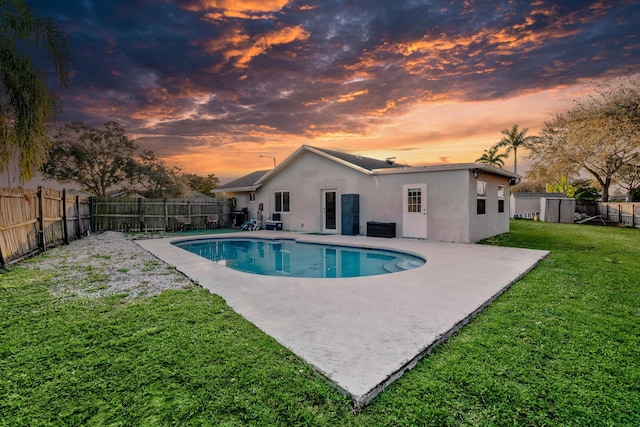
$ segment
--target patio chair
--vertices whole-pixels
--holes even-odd
[[[212,228],[217,228],[220,226],[219,221],[219,215],[217,214],[212,214],[207,216],[207,224]]]
[[[254,231],[259,230],[260,228],[257,219],[253,219],[249,221],[247,221],[241,226],[241,230]]]
[[[174,217],[178,223],[179,229],[181,230],[185,230],[191,226],[191,218],[179,215]]]

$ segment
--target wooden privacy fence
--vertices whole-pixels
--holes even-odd
[[[156,199],[96,197],[94,201],[94,231],[106,230],[150,232],[155,231],[176,230],[185,226],[175,217],[184,217],[190,220],[189,228],[206,228],[210,225],[208,220],[214,214],[218,216],[218,226],[225,226],[229,224],[232,207],[232,199],[214,199],[210,200],[188,199]]]
[[[68,194],[66,190],[61,191],[40,187],[36,190],[30,189],[0,189],[0,266],[8,265],[57,245],[80,238],[90,232],[90,220],[91,200],[87,197]]]

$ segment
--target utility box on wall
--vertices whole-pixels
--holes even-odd
[[[359,194],[341,194],[341,235],[359,235]]]

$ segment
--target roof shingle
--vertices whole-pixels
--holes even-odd
[[[370,171],[375,169],[398,168],[406,167],[406,165],[394,164],[396,163],[361,156],[356,154],[352,154],[315,147],[309,147],[315,150],[320,151],[326,154]]]

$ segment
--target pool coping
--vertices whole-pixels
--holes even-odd
[[[289,232],[261,230],[242,233],[171,237],[159,239],[137,240],[137,244],[191,278],[204,288],[222,297],[234,310],[310,364],[353,398],[356,407],[364,406],[385,388],[468,322],[546,256],[546,251],[473,244],[448,243],[414,239],[357,236],[317,235]],[[176,241],[245,236],[270,239],[284,238],[310,242],[380,248],[410,253],[425,258],[428,262],[421,267],[397,273],[350,278],[307,278],[258,275],[234,270],[212,262],[171,244]]]

